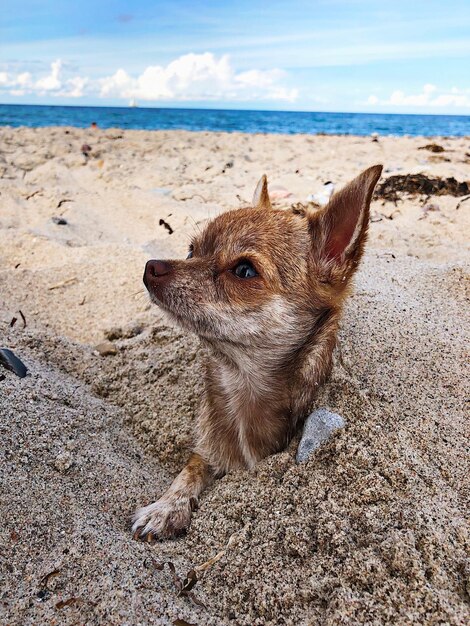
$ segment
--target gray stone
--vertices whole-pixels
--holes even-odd
[[[306,420],[301,440],[298,447],[296,458],[297,463],[301,463],[307,461],[318,447],[323,443],[329,439],[334,431],[345,426],[345,421],[340,415],[333,413],[322,407],[311,413]]]
[[[61,452],[56,456],[54,463],[55,468],[59,471],[63,473],[67,471],[73,464],[73,460],[71,454],[68,452]]]

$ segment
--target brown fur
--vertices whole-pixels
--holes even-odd
[[[189,524],[192,509],[202,491],[215,477],[236,468],[251,467],[260,459],[284,448],[312,408],[318,388],[329,374],[338,325],[344,301],[349,291],[352,277],[362,256],[367,235],[370,199],[383,167],[375,166],[365,171],[331,199],[328,205],[318,212],[277,210],[272,208],[268,195],[266,177],[262,178],[255,192],[252,207],[230,211],[215,218],[192,243],[192,258],[182,261],[152,261],[147,264],[144,280],[153,300],[183,327],[198,334],[206,351],[205,393],[198,416],[195,453],[164,496],[155,503],[136,512],[133,526],[136,538],[168,538],[182,532]],[[249,261],[258,275],[241,279],[233,272],[238,263]]]

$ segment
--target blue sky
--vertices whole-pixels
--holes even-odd
[[[0,15],[0,102],[64,104],[127,105],[132,99],[142,106],[195,106],[224,108],[470,114],[470,2],[466,0],[444,2],[400,0],[389,2],[344,0],[314,1],[192,1],[80,1],[16,0],[13,9]]]

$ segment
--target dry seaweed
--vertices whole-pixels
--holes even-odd
[[[422,146],[417,149],[419,150],[428,150],[432,152],[437,153],[444,152],[445,150],[443,147],[437,144],[433,143]]]
[[[175,565],[169,561],[161,563],[158,563],[152,560],[152,563],[155,568],[160,571],[164,570],[165,565],[167,565],[171,573],[178,597],[182,596],[187,597],[195,604],[203,608],[207,609],[206,605],[201,601],[197,599],[192,590],[199,580],[195,570],[190,570],[183,580],[177,575]]]
[[[374,195],[374,199],[381,199],[395,203],[401,199],[400,194],[406,194],[415,195],[422,194],[427,196],[440,195],[450,195],[456,197],[464,196],[470,193],[470,188],[467,182],[459,182],[454,177],[446,178],[430,178],[423,174],[409,174],[405,175],[395,175],[386,179],[378,185]]]
[[[172,228],[164,219],[160,219],[159,221],[159,225],[164,227],[168,232],[170,235],[173,234],[174,230]]]

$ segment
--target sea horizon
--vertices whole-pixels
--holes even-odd
[[[367,136],[374,133],[385,136],[470,136],[470,115],[451,115],[408,113],[329,112],[317,111],[286,111],[258,109],[201,108],[85,105],[0,104],[0,126],[29,127],[68,126],[86,128],[93,122],[103,129],[112,128],[139,130],[174,130],[290,134],[319,134]]]

